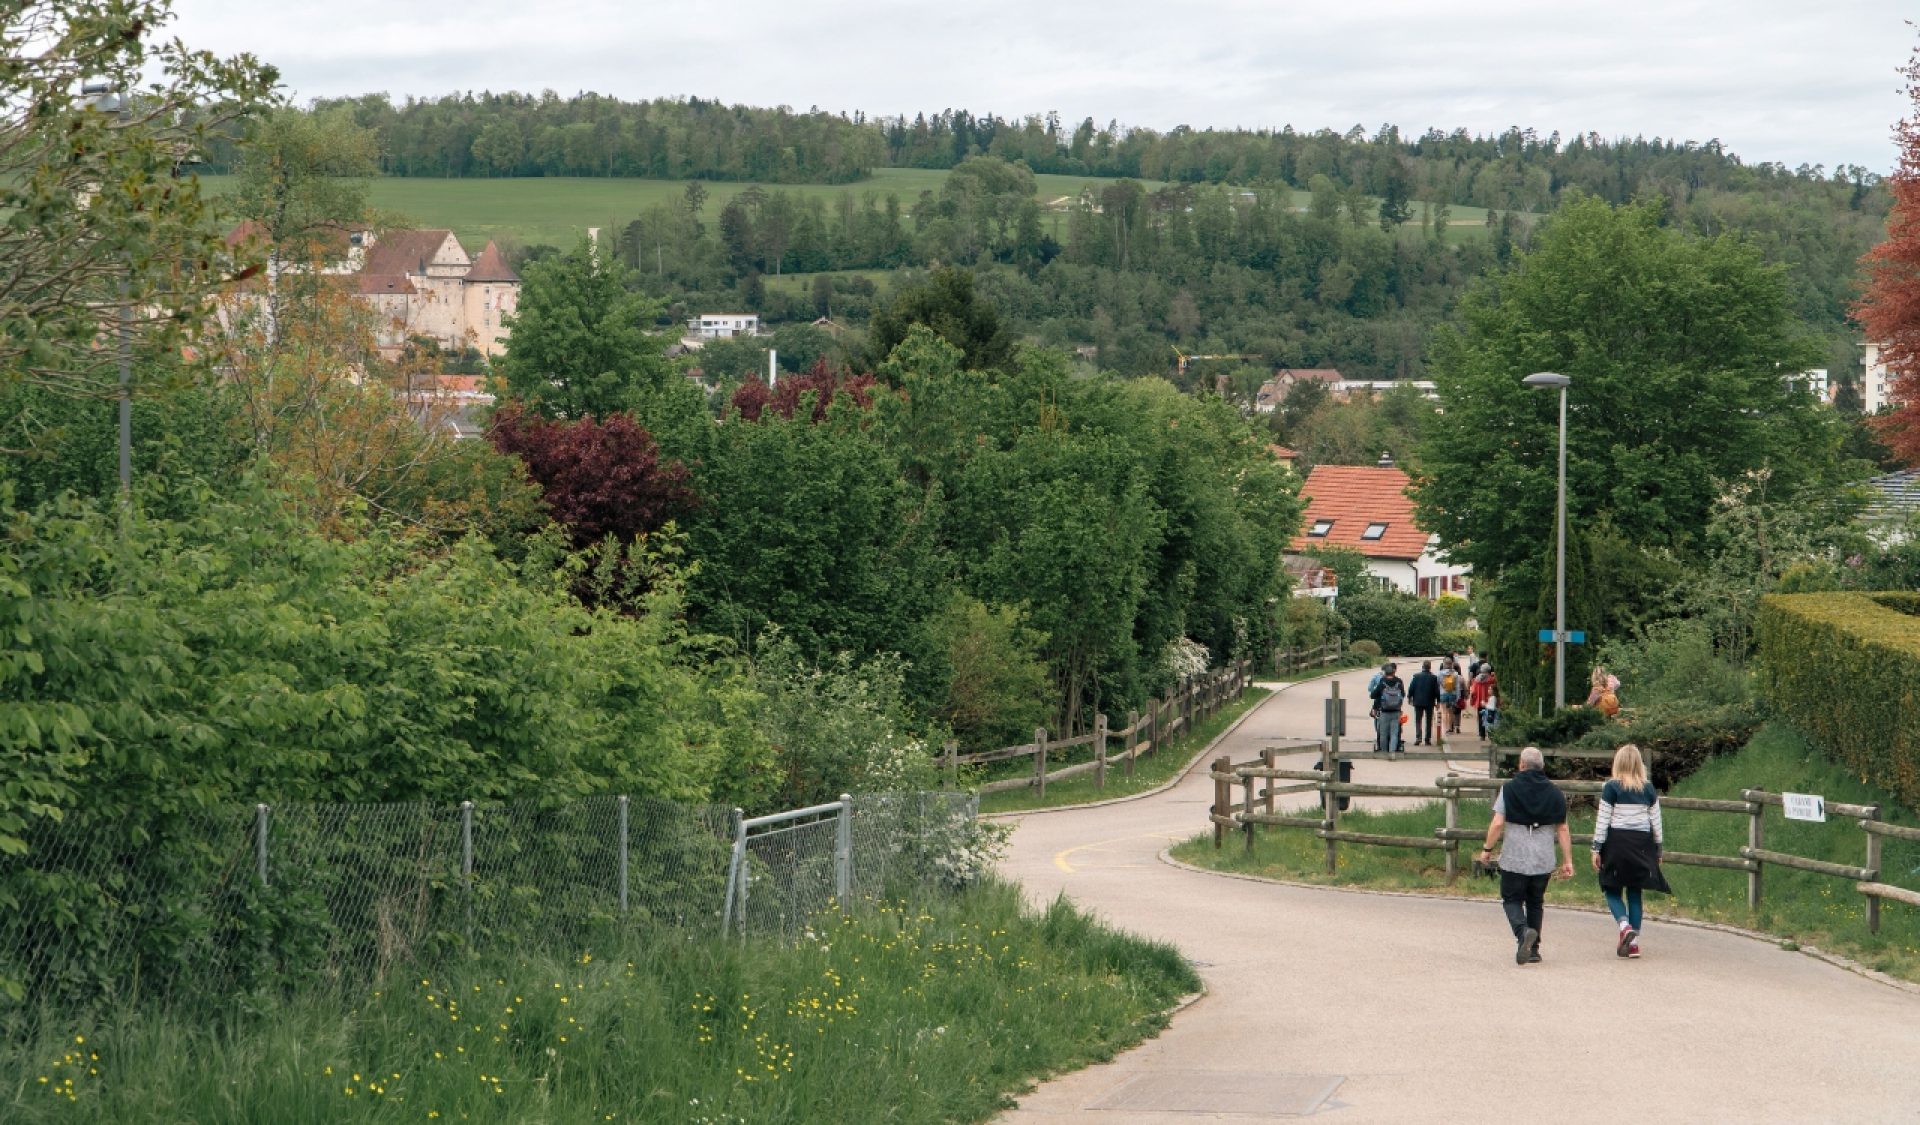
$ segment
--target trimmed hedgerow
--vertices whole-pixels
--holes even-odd
[[[1920,807],[1920,670],[1920,597],[1910,593],[1865,594],[1841,592],[1769,596],[1763,600],[1756,625],[1761,691],[1775,711],[1807,735],[1812,744],[1868,782],[1890,790],[1908,807]]]

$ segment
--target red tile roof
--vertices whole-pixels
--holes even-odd
[[[466,277],[468,282],[517,282],[521,280],[508,264],[494,241],[489,240],[482,252],[473,262]]]
[[[1411,479],[1401,468],[1318,465],[1308,475],[1300,491],[1308,501],[1302,524],[1303,532],[1293,540],[1292,550],[1308,554],[1317,546],[1334,546],[1354,549],[1371,558],[1416,560],[1426,549],[1430,535],[1415,525],[1413,500],[1405,493]],[[1332,521],[1327,534],[1318,537],[1304,534],[1319,521]],[[1384,533],[1377,539],[1365,539],[1362,534],[1373,523],[1385,523]]]
[[[358,277],[358,291],[364,295],[397,294],[411,294],[417,291],[405,274],[390,274],[378,275],[362,273]]]
[[[369,275],[392,275],[425,274],[428,266],[451,232],[445,229],[411,229],[388,231],[380,234],[367,253],[362,272]]]

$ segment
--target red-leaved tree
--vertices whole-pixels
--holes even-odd
[[[586,548],[610,536],[627,545],[692,509],[697,502],[687,467],[675,459],[662,462],[657,444],[649,433],[626,414],[615,414],[602,423],[589,415],[573,421],[552,421],[509,404],[496,412],[489,435],[496,449],[522,458],[532,479],[541,486],[553,518],[567,528],[575,547]]]
[[[742,383],[732,396],[731,404],[740,417],[747,421],[758,421],[764,412],[770,411],[791,419],[807,395],[814,395],[811,413],[812,422],[822,421],[837,393],[847,393],[863,411],[871,405],[875,378],[872,374],[850,375],[835,371],[822,356],[807,372],[781,380],[773,389],[757,379]]]
[[[1895,126],[1894,137],[1900,149],[1895,169],[1888,181],[1893,197],[1886,239],[1861,259],[1868,281],[1852,312],[1870,340],[1881,344],[1880,355],[1891,371],[1890,395],[1894,400],[1894,410],[1873,420],[1883,441],[1906,465],[1920,463],[1920,51],[1918,47],[1903,71],[1912,111]]]

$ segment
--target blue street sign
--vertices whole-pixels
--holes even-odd
[[[1541,643],[1551,643],[1563,638],[1568,644],[1585,644],[1585,632],[1578,630],[1568,630],[1563,636],[1550,629],[1540,629],[1537,637]]]

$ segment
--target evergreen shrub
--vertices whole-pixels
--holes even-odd
[[[1920,807],[1920,641],[1920,596],[1910,592],[1874,593],[1834,592],[1771,596],[1763,600],[1756,626],[1761,692],[1772,709],[1805,734],[1822,752],[1850,769],[1865,782],[1892,791],[1907,808]]]

